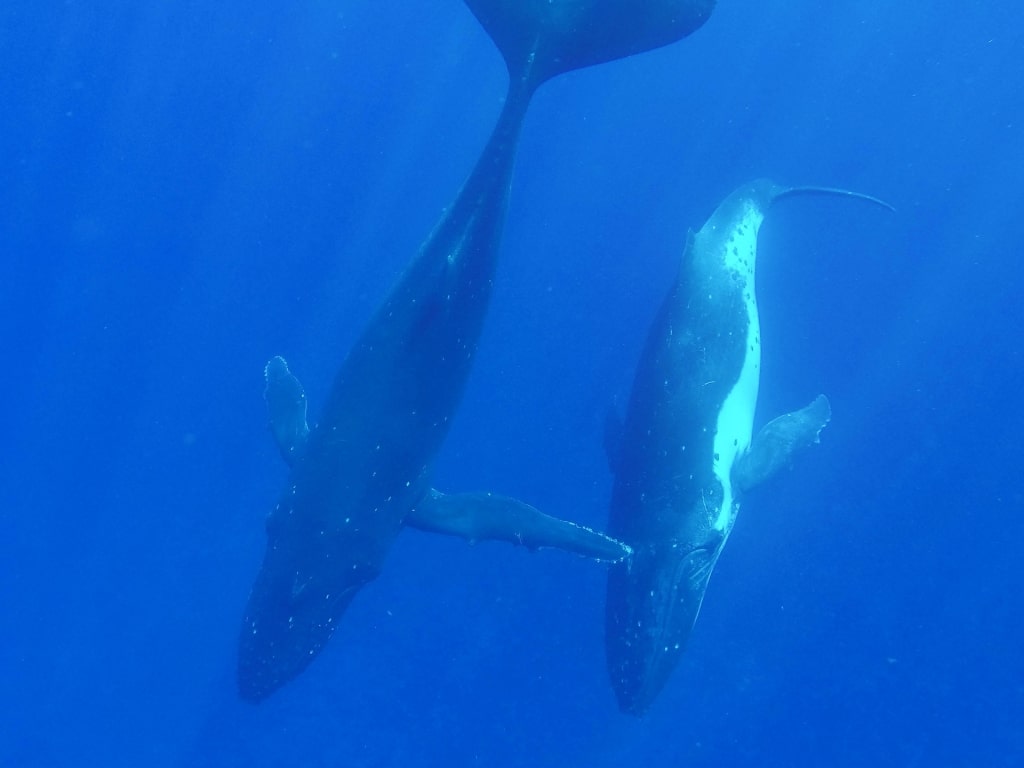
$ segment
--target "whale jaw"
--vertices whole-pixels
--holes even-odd
[[[264,561],[250,594],[240,634],[237,676],[239,696],[253,702],[261,701],[301,674],[323,650],[356,593],[379,574],[379,567],[340,557],[342,550],[335,542],[323,541],[321,548],[305,540],[301,550],[291,550],[282,540],[271,540],[268,544]]]
[[[609,677],[620,708],[623,712],[639,716],[646,712],[666,684],[684,650],[697,618],[712,571],[725,537],[719,541],[696,547],[672,544],[638,548],[631,562],[613,566],[609,575],[606,620],[606,646]]]

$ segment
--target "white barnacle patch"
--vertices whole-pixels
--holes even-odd
[[[724,267],[739,281],[746,313],[746,337],[744,362],[735,383],[726,397],[718,414],[714,444],[714,472],[721,486],[723,496],[712,524],[716,530],[728,534],[735,520],[738,502],[731,481],[731,473],[737,459],[748,450],[752,437],[753,420],[759,388],[760,348],[759,321],[755,289],[755,277],[757,234],[764,217],[761,209],[751,202],[747,203],[735,222],[730,235],[726,240],[723,256]]]

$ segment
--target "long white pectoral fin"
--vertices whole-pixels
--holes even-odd
[[[532,550],[543,547],[553,547],[603,561],[618,562],[626,558],[632,552],[628,546],[610,537],[580,525],[546,515],[530,505],[512,498],[486,493],[443,494],[432,489],[405,520],[406,524],[421,530],[459,536],[471,541],[492,539],[522,545]]]
[[[820,432],[831,419],[831,408],[828,400],[824,395],[820,395],[803,409],[777,417],[762,428],[754,438],[750,449],[736,464],[733,471],[733,480],[742,491],[746,492],[772,475],[789,462],[796,452],[818,441]]]
[[[301,383],[290,371],[286,362],[281,356],[274,356],[267,364],[264,372],[266,384],[264,395],[268,407],[271,429],[279,449],[286,462],[291,466],[304,448],[309,431],[307,420],[307,400]]]

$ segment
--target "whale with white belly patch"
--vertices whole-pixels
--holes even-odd
[[[815,442],[831,416],[829,401],[821,394],[805,408],[770,421],[754,438],[753,429],[761,367],[761,341],[755,283],[758,232],[768,208],[778,198],[799,193],[841,194],[888,206],[877,199],[841,190],[821,188],[783,188],[763,179],[740,187],[722,202],[698,233],[691,235],[681,261],[679,274],[653,322],[636,372],[625,420],[610,419],[605,442],[615,479],[609,517],[609,533],[633,548],[633,559],[611,567],[606,599],[606,649],[608,670],[621,710],[643,715],[664,686],[675,667],[696,620],[713,569],[736,520],[742,495],[788,462],[795,452]]]

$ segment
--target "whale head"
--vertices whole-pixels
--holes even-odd
[[[621,711],[640,716],[644,714],[664,687],[684,650],[697,618],[712,571],[724,544],[724,537],[712,534],[707,540],[696,545],[673,542],[637,549],[630,563],[613,566],[609,574],[608,601],[606,616],[606,645],[609,676]]]
[[[240,636],[238,664],[238,689],[242,699],[261,701],[300,674],[324,648],[356,593],[379,574],[381,559],[372,554],[381,546],[379,541],[364,547],[360,537],[349,532],[317,527],[307,519],[275,513],[268,522],[268,540],[263,563],[249,596]]]

